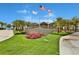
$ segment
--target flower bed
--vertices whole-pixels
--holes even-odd
[[[40,38],[44,35],[42,33],[36,32],[31,32],[29,33],[28,33],[26,37],[30,39],[35,39]]]

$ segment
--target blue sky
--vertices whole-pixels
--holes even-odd
[[[54,3],[49,4],[43,3],[32,3],[34,4],[29,3],[29,4],[26,3],[22,4],[24,3],[19,3],[15,4],[14,2],[14,4],[10,3],[11,4],[7,3],[8,4],[0,4],[0,21],[7,22],[5,23],[10,23],[15,20],[18,19],[25,20],[26,21],[39,22],[40,19],[40,22],[46,21],[47,22],[52,22],[56,19],[55,18],[59,17],[63,17],[64,18],[69,19],[75,16],[79,16],[79,4],[72,4],[64,3],[66,4],[59,3],[61,4],[56,3],[52,4]],[[47,10],[44,11],[41,11],[39,8],[40,5],[44,6],[45,8],[48,9],[52,10],[52,12],[51,16],[48,16],[48,14]],[[34,14],[33,12],[34,10]]]

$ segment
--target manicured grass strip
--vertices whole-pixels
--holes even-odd
[[[51,34],[58,35],[64,36],[70,34],[72,33],[70,32],[58,32],[60,33],[56,32],[54,32]]]
[[[29,55],[27,54],[32,55],[58,55],[59,53],[59,47],[58,49],[59,45],[59,41],[60,35],[56,35],[50,34],[46,36],[38,39],[35,39],[31,40],[24,37],[26,36],[22,35],[16,35],[13,37],[5,41],[1,42],[0,43],[0,54],[3,55],[21,55],[19,54],[24,55]]]

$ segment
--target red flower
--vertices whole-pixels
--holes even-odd
[[[27,36],[27,38],[31,39],[35,39],[39,38],[43,36],[43,34],[35,32],[31,32],[33,33],[29,33]]]

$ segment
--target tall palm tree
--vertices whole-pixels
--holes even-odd
[[[79,22],[79,18],[75,17],[72,18],[72,23],[74,26],[74,30],[76,33],[77,29],[77,26]]]
[[[59,18],[55,18],[58,20],[55,22],[57,26],[57,32],[60,32],[61,30],[61,28],[63,24],[63,19],[61,17],[57,17]]]
[[[64,30],[65,32],[69,31],[70,24],[70,20],[64,19],[63,20],[63,24]]]
[[[22,20],[16,20],[12,22],[13,26],[17,29],[15,30],[23,30],[23,29],[26,24],[26,22]]]
[[[26,25],[29,27],[33,26],[32,25],[32,23],[30,22],[26,22]]]

